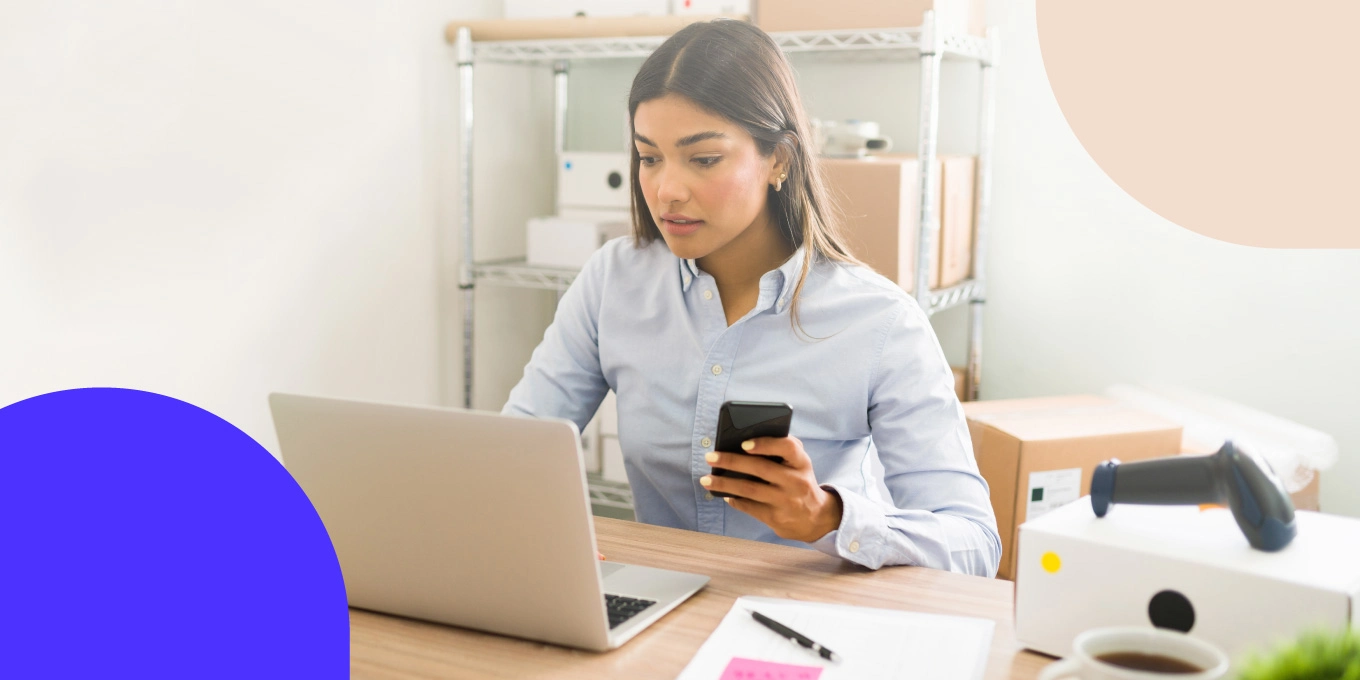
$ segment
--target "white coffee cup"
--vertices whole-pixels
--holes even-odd
[[[1216,680],[1224,676],[1229,668],[1229,660],[1225,653],[1213,644],[1177,631],[1147,627],[1111,627],[1085,631],[1075,638],[1073,655],[1048,665],[1040,673],[1037,680],[1057,680],[1061,678],[1078,678],[1082,680]],[[1165,672],[1149,670],[1137,670],[1105,661],[1098,658],[1117,653],[1130,653],[1168,657],[1190,664],[1203,670],[1197,672]]]

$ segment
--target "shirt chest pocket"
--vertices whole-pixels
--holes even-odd
[[[867,410],[867,386],[862,382],[841,376],[823,376],[816,370],[803,372],[796,371],[749,376],[749,381],[735,375],[724,400],[779,402],[788,404],[794,410],[790,433],[802,440],[848,441],[862,439],[870,435]]]

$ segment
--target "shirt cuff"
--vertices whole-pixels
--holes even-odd
[[[830,532],[810,545],[823,553],[841,558],[875,570],[883,564],[884,538],[887,529],[883,510],[867,498],[833,484],[823,484],[821,488],[838,493],[842,503],[842,516],[839,528]]]

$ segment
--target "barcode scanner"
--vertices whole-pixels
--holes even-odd
[[[1282,484],[1265,461],[1254,454],[1240,449],[1227,440],[1217,453],[1203,456],[1177,456],[1121,464],[1117,458],[1102,462],[1094,470],[1090,487],[1092,507],[1097,517],[1104,517],[1112,504],[1174,505],[1215,503],[1227,505],[1251,546],[1262,551],[1278,551],[1287,546],[1296,535],[1293,505]]]

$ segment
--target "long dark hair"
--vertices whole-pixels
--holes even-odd
[[[851,253],[840,233],[840,225],[812,149],[810,128],[789,62],[772,38],[758,27],[743,21],[722,19],[692,24],[673,35],[645,60],[633,82],[628,101],[630,133],[638,105],[671,94],[681,95],[695,104],[744,128],[754,139],[762,157],[782,150],[788,162],[782,190],[767,189],[768,208],[780,234],[795,248],[806,245],[807,253],[790,306],[793,325],[798,329],[797,303],[813,259],[819,258],[850,264],[861,264]],[[639,182],[639,154],[635,145],[631,150],[632,204],[635,242],[643,247],[662,236],[650,212]]]

